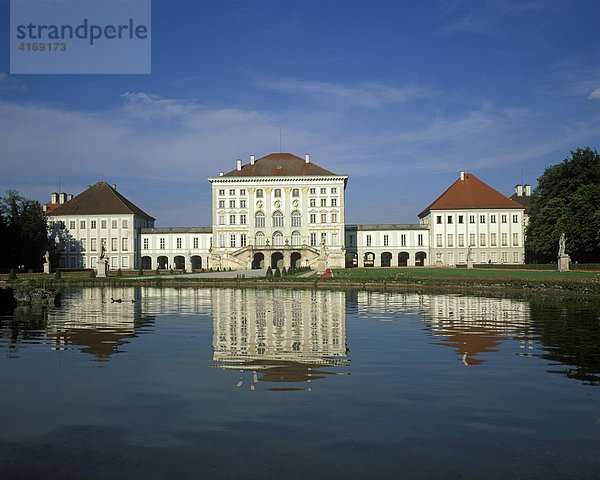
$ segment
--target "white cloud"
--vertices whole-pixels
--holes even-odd
[[[589,100],[600,100],[600,88],[597,88],[589,94],[588,99]]]
[[[19,91],[26,91],[25,85],[19,80],[15,77],[9,75],[3,72],[0,72],[0,90]]]

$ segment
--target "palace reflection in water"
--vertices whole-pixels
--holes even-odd
[[[275,383],[270,390],[300,390],[299,384],[313,381],[332,374],[348,374],[338,368],[347,366],[345,293],[332,291],[225,289],[214,289],[213,294],[213,342],[215,367],[252,373],[250,378],[240,377],[236,386],[240,387],[247,381],[253,391],[258,381]],[[327,367],[337,367],[332,370]]]

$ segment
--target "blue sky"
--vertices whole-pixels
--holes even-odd
[[[417,223],[417,214],[458,178],[461,168],[474,174],[508,196],[522,180],[533,185],[546,167],[560,162],[578,147],[600,147],[600,3],[593,1],[506,1],[340,2],[158,1],[152,3],[152,75],[11,75],[9,57],[9,2],[0,0],[0,98],[0,191],[12,189],[45,203],[61,181],[61,190],[75,194],[101,179],[115,184],[126,197],[157,218],[157,226],[203,226],[211,223],[210,185],[205,178],[235,168],[235,160],[278,152],[281,128],[283,151],[302,156],[309,152],[312,161],[336,173],[350,175],[346,195],[346,223]]]

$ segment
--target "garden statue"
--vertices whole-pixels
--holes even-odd
[[[557,263],[558,263],[558,271],[561,272],[565,271],[569,271],[570,267],[570,259],[569,255],[565,253],[566,243],[566,238],[564,233],[562,233],[559,240],[559,247]]]
[[[560,257],[565,255],[565,252],[566,238],[564,233],[562,233],[559,240],[559,247],[558,256]]]

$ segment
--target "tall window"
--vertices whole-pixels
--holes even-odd
[[[241,225],[245,225],[246,223],[246,218],[247,218],[245,214],[241,214],[240,217],[240,223]]]
[[[230,215],[230,225],[234,225],[236,222],[236,215]]]
[[[331,244],[335,246],[339,245],[338,244],[338,232],[336,231],[334,232],[332,232],[332,237]]]
[[[310,245],[312,246],[316,246],[317,240],[317,236],[316,232],[311,232],[310,235]]]
[[[126,229],[127,227],[128,229],[128,221],[129,220],[126,219],[122,220],[122,228]]]
[[[313,195],[316,194],[316,189],[314,188],[310,188],[309,193],[309,194]]]
[[[333,207],[337,206],[337,198],[332,198],[331,201],[331,206]]]
[[[111,251],[117,251],[118,245],[118,239],[116,238],[111,238]]]
[[[480,224],[484,224],[485,222],[485,215],[480,215]]]
[[[101,223],[101,229],[106,229],[107,227],[107,222],[106,220],[102,220]]]
[[[80,223],[80,227],[81,229],[85,229],[86,227],[86,222],[85,220],[81,220]]]
[[[486,246],[486,234],[484,233],[480,233],[480,246],[482,247]]]
[[[383,244],[384,246],[388,246],[389,244],[389,237],[387,234],[383,236]]]
[[[276,188],[275,190],[274,188],[274,197],[281,197],[281,190],[280,188]]]
[[[490,222],[491,224],[495,224],[496,222],[496,215],[491,215],[490,218]]]
[[[310,222],[311,224],[315,224],[316,222],[316,214],[312,213],[311,215],[310,213]]]
[[[321,223],[327,223],[327,215],[326,213],[322,213],[321,216]]]
[[[225,200],[219,200],[218,204],[219,206],[219,208],[225,208]]]
[[[90,227],[91,229],[95,229],[97,228],[97,224],[96,220],[91,220],[90,223]]]
[[[371,246],[371,235],[367,235],[366,238],[366,244],[367,246]]]
[[[401,246],[406,246],[406,234],[401,234],[400,239]]]
[[[76,228],[76,222],[74,221],[70,221],[69,223],[69,227],[72,231],[73,230]]]
[[[453,234],[447,234],[447,246],[449,247],[453,247]]]
[[[279,211],[275,211],[277,212],[274,212],[272,220],[273,220],[273,227],[283,227],[284,225],[284,218],[283,214]]]
[[[222,247],[226,247],[226,236],[224,233],[220,233],[218,238],[219,242],[219,247],[224,248]]]
[[[240,200],[240,208],[246,208],[246,201],[247,200],[244,199]]]
[[[284,237],[282,233],[278,231],[277,231],[273,233],[273,245],[276,246],[282,246],[284,243]]]
[[[460,247],[464,247],[464,234],[458,234],[458,246]]]
[[[518,215],[513,215],[512,218],[512,223],[518,223]]]
[[[165,238],[160,238],[159,241],[159,249],[164,250],[165,248]]]
[[[230,189],[229,192],[230,195],[235,195],[235,189]]]
[[[475,224],[475,215],[469,215],[469,223],[471,224]]]
[[[299,197],[299,190],[298,188],[294,188],[293,190],[292,188],[292,197]]]
[[[309,203],[311,207],[315,207],[316,205],[316,200],[315,198],[311,198],[309,201]]]
[[[112,220],[111,223],[111,228],[113,229],[117,229],[118,222],[116,221],[118,220]]]
[[[418,234],[417,239],[418,246],[423,246],[423,234]]]
[[[502,246],[508,246],[508,235],[507,233],[503,233],[502,232],[501,237]]]
[[[236,236],[235,234],[231,234],[230,237],[230,246],[233,248],[237,247],[236,246]]]
[[[97,251],[97,240],[96,238],[92,238],[90,241],[90,250],[94,252]]]
[[[255,227],[264,228],[265,226],[265,216],[263,212],[261,211],[260,211],[255,214]]]
[[[122,251],[128,251],[128,238],[122,238]]]
[[[436,234],[436,246],[438,247],[442,247],[443,238],[442,234]]]
[[[326,198],[322,198],[320,201],[321,208],[322,207],[326,207],[327,205],[327,200]]]
[[[321,232],[321,244],[325,245],[326,243],[327,245],[327,233],[325,232]]]
[[[519,234],[517,233],[513,233],[513,246],[519,246]]]
[[[321,194],[326,194],[326,188],[321,188],[320,191]]]
[[[335,194],[337,193],[337,189],[336,187],[332,187],[331,190],[331,194]]]
[[[463,215],[459,215],[458,218],[458,222],[459,224],[463,224],[464,222],[464,217]]]
[[[81,250],[82,252],[86,251],[86,238],[81,238],[80,242],[81,244]]]
[[[265,244],[265,237],[264,233],[259,231],[255,235],[255,240],[256,246],[264,246]]]
[[[301,235],[299,231],[293,231],[292,234],[292,245],[295,246],[300,246],[301,244]]]
[[[294,227],[300,227],[301,225],[301,215],[299,211],[293,211],[291,215],[291,226]]]
[[[256,197],[259,198],[263,198],[264,192],[263,194],[263,189],[257,189],[256,192]]]
[[[331,222],[333,223],[337,223],[337,215],[336,213],[332,213],[331,216]]]
[[[448,224],[452,224],[453,222],[453,217],[449,215],[448,217],[447,215],[447,222]]]
[[[469,234],[469,246],[474,247],[476,246],[476,236],[473,232],[472,234]]]
[[[225,190],[223,189],[219,189],[218,194],[221,195],[225,195]]]
[[[241,233],[240,236],[240,247],[245,247],[247,244],[247,236],[245,233]]]
[[[490,246],[494,247],[497,246],[497,234],[495,233],[490,233]]]
[[[143,243],[143,249],[148,249],[149,247],[149,240],[148,238],[144,238]]]
[[[181,249],[182,247],[182,239],[181,237],[177,237],[176,240],[176,247],[177,249]]]
[[[193,248],[197,249],[198,247],[199,249],[199,239],[198,237],[194,237],[193,240]]]
[[[437,216],[436,217],[436,223],[438,224],[442,224],[442,217],[443,216],[439,215]]]
[[[230,200],[229,203],[229,208],[235,208],[235,204],[236,204],[235,200]]]
[[[501,223],[507,223],[507,216],[508,215],[505,214],[501,215]]]

